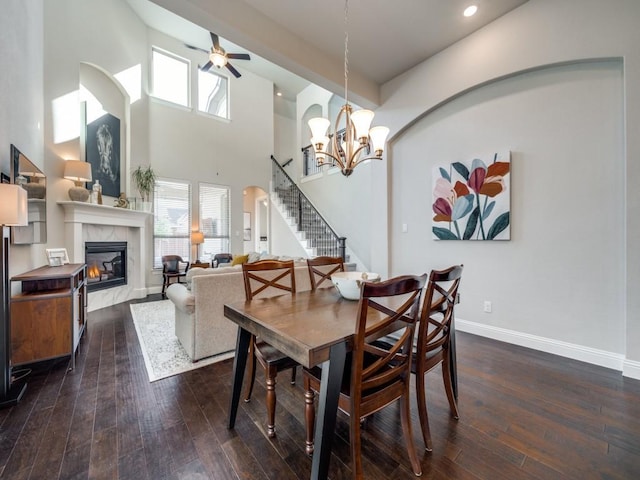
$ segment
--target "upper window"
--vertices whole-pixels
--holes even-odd
[[[205,72],[198,70],[198,110],[209,114],[228,119],[228,79],[209,70]]]
[[[163,100],[187,107],[189,106],[189,73],[190,61],[153,47],[152,50],[152,95]]]
[[[180,255],[185,261],[190,258],[191,205],[190,184],[183,181],[156,180],[154,190],[154,249],[153,268],[162,268],[162,255]]]

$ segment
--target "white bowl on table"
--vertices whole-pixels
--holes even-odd
[[[366,281],[371,282],[376,282],[380,281],[380,274],[369,272],[352,272],[338,272],[331,275],[332,282],[343,298],[351,300],[359,300],[362,283]]]

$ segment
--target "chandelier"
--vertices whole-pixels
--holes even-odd
[[[336,119],[333,135],[327,136],[327,131],[330,125],[330,120],[321,117],[313,118],[308,122],[312,134],[311,142],[314,148],[316,160],[318,166],[330,165],[339,167],[343,175],[348,176],[352,173],[356,166],[366,160],[373,159],[381,160],[385,142],[389,131],[388,127],[378,126],[370,128],[374,115],[373,111],[364,109],[354,111],[348,100],[348,33],[347,29],[348,9],[348,0],[345,0],[344,20],[345,28],[344,68],[345,90],[345,105],[341,107]],[[343,132],[338,131],[343,119],[345,127]]]

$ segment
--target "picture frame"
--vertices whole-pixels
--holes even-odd
[[[49,266],[61,266],[65,264],[70,264],[66,248],[53,248],[51,249],[46,249],[46,253],[48,261]]]
[[[120,119],[111,114],[107,113],[86,125],[85,150],[86,161],[91,165],[92,176],[94,183],[97,179],[102,187],[102,195],[118,198],[122,190],[121,184],[120,131]],[[87,184],[87,189],[91,191],[93,185]]]
[[[11,183],[10,182],[10,178],[7,174],[3,173],[0,173],[0,183],[7,184]]]

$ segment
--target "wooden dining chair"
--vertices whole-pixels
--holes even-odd
[[[350,416],[350,439],[354,479],[363,479],[361,453],[361,420],[397,400],[401,401],[401,423],[407,449],[413,472],[418,476],[422,474],[413,439],[410,411],[410,373],[412,357],[412,345],[416,324],[420,311],[420,301],[427,276],[402,276],[378,283],[364,282],[356,322],[356,331],[352,350],[346,366],[338,403],[338,407]],[[315,417],[314,397],[320,388],[321,369],[316,367],[312,369],[304,369],[306,436],[306,452],[312,454]],[[373,344],[371,339],[392,327],[402,329],[396,341],[386,348]]]
[[[412,363],[412,371],[416,376],[416,387],[418,410],[424,442],[427,450],[432,451],[432,445],[427,412],[425,375],[440,363],[442,366],[442,377],[452,416],[456,419],[460,418],[452,381],[452,367],[450,351],[452,339],[451,334],[454,317],[454,307],[457,300],[458,290],[464,265],[455,265],[443,270],[432,270],[429,277],[421,311],[416,342],[414,359]]]
[[[180,255],[166,255],[161,257],[163,268],[162,274],[163,276],[162,297],[166,299],[166,289],[170,284],[174,278],[179,284],[181,278],[185,278],[190,265],[189,261],[184,261]]]
[[[249,384],[244,401],[249,403],[255,381],[256,367],[256,361],[261,365],[265,372],[266,383],[267,433],[269,437],[275,437],[276,379],[278,372],[296,367],[298,363],[267,343],[252,335],[249,347]],[[242,264],[246,300],[250,301],[260,295],[273,294],[274,289],[294,294],[296,290],[294,264],[293,260],[287,261],[265,260],[251,263]],[[292,383],[295,383],[295,369],[292,375]]]
[[[307,264],[310,278],[311,290],[316,290],[323,282],[327,281],[323,288],[332,286],[331,275],[337,272],[345,272],[344,263],[341,257],[320,256],[311,259],[307,259]]]

